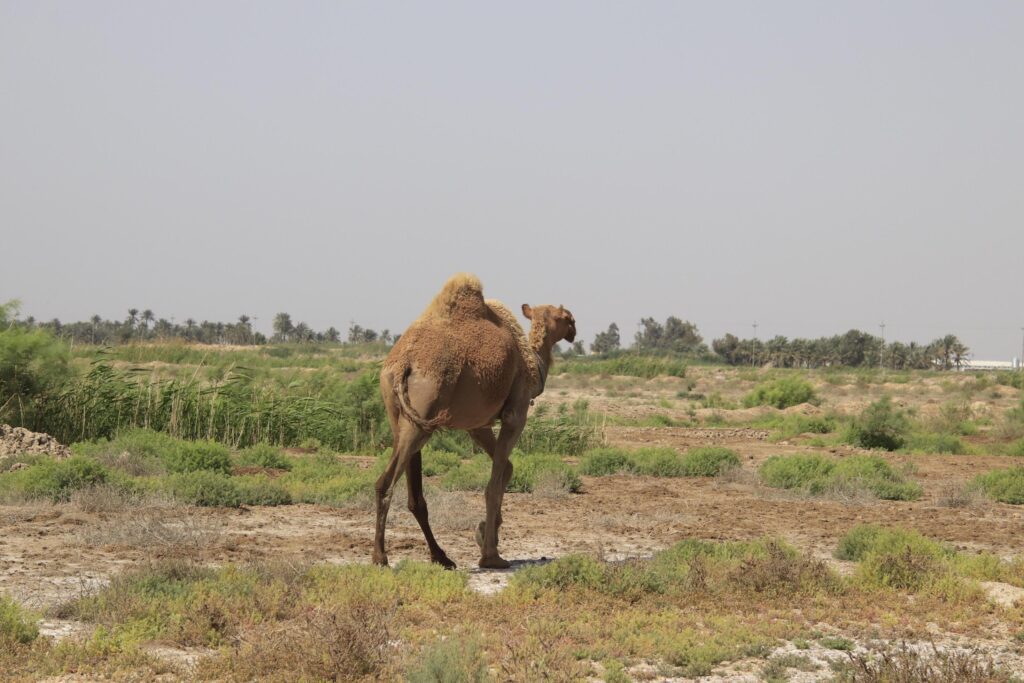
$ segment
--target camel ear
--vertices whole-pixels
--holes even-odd
[[[522,304],[522,312],[525,317],[532,320],[533,315],[533,311],[529,304]]]

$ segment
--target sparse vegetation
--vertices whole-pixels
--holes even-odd
[[[981,475],[975,480],[975,484],[990,498],[996,501],[1019,505],[1024,504],[1024,467],[1018,467],[1010,469],[997,470]]]
[[[796,376],[785,376],[760,385],[752,392],[745,397],[743,402],[746,407],[753,407],[759,405],[766,405],[781,409],[805,403],[816,401],[816,395],[812,385],[806,381]]]
[[[868,406],[854,421],[849,429],[846,438],[849,443],[865,448],[882,449],[892,451],[903,447],[911,428],[909,420],[904,413],[896,408],[888,396]]]
[[[735,452],[729,449],[718,447],[705,447],[692,449],[681,455],[672,448],[645,448],[633,450],[606,447],[588,451],[581,460],[580,471],[584,474],[592,476],[603,476],[623,472],[656,477],[715,476],[731,468],[740,466],[739,459]]]
[[[922,490],[918,484],[909,481],[883,459],[877,456],[860,455],[839,459],[832,459],[816,454],[785,456],[771,456],[760,466],[759,475],[766,485],[777,488],[799,490],[811,495],[843,497],[865,492],[882,499],[897,500],[915,500],[921,496]]]

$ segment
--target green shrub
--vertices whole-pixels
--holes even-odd
[[[678,452],[671,448],[657,447],[636,449],[630,455],[629,470],[635,474],[658,477],[679,477],[685,475],[684,465]]]
[[[894,407],[888,396],[870,405],[854,421],[847,434],[847,442],[865,448],[878,448],[892,451],[900,448],[906,443],[906,437],[910,430],[910,424],[905,414]]]
[[[866,491],[882,499],[895,500],[915,500],[921,496],[922,490],[918,484],[906,481],[905,477],[895,470],[881,457],[870,455],[857,455],[842,459],[829,459],[816,454],[785,456],[771,456],[760,466],[759,473],[762,480],[768,486],[787,489],[800,489],[811,495],[831,495],[848,494]]]
[[[596,590],[604,586],[606,575],[606,564],[592,557],[574,553],[545,564],[528,566],[516,572],[512,577],[512,586],[554,590],[559,592],[577,588]]]
[[[689,450],[682,458],[682,465],[684,476],[703,476],[708,477],[715,476],[727,470],[740,466],[740,462],[736,453],[729,449],[721,447],[702,447]]]
[[[483,683],[490,680],[484,653],[478,641],[470,637],[453,634],[446,639],[436,641],[424,648],[418,661],[406,671],[406,683]]]
[[[516,447],[527,453],[554,453],[562,455],[577,455],[597,445],[601,440],[600,431],[591,419],[587,402],[581,399],[575,403],[570,410],[565,404],[559,407],[558,414],[549,418],[540,406],[528,422]]]
[[[481,491],[486,487],[491,475],[491,462],[489,457],[485,455],[478,455],[470,459],[462,461],[460,465],[444,474],[441,481],[442,486],[449,490],[470,490]]]
[[[554,487],[572,493],[578,492],[582,486],[581,481],[574,469],[562,461],[559,456],[547,454],[524,454],[517,451],[512,455],[513,474],[508,486],[509,491],[529,493],[537,489],[538,485],[545,482]]]
[[[291,470],[292,462],[283,452],[280,448],[265,443],[261,443],[241,450],[237,456],[237,463],[242,466],[251,466],[287,470]]]
[[[1007,455],[1019,457],[1024,457],[1024,437],[1011,444],[1007,447],[1006,451]]]
[[[433,476],[442,475],[460,466],[462,459],[457,453],[434,449],[428,446],[422,449],[422,470],[424,476]]]
[[[826,478],[834,468],[834,461],[817,454],[804,454],[785,456],[771,456],[760,466],[759,473],[762,480],[767,486],[776,488],[793,489],[809,486],[810,482]]]
[[[0,595],[0,647],[4,647],[4,642],[11,643],[27,644],[35,640],[39,635],[37,620],[29,613],[7,597]]]
[[[617,473],[629,469],[630,457],[628,450],[615,447],[604,447],[590,450],[584,454],[579,466],[581,473],[590,476],[604,476]]]
[[[177,447],[163,454],[162,458],[168,470],[173,473],[182,473],[200,471],[207,471],[228,474],[231,469],[230,451],[227,447],[212,441],[182,441],[177,443]]]
[[[221,507],[240,507],[242,500],[242,495],[239,488],[232,479],[223,474],[206,470],[199,470],[172,475],[167,480],[167,487],[174,497],[184,503],[200,506]]]
[[[767,405],[781,409],[804,403],[816,401],[816,395],[812,385],[797,376],[787,376],[760,385],[744,398],[743,404],[747,407],[752,407],[760,405]]]
[[[861,524],[850,529],[839,541],[835,553],[835,557],[842,560],[859,561],[871,553],[887,553],[898,552],[910,547],[914,553],[941,558],[950,556],[953,552],[940,543],[923,536],[917,531],[870,524]]]
[[[0,423],[37,428],[36,400],[59,386],[70,376],[69,355],[67,346],[46,330],[16,324],[17,302],[0,303]]]
[[[256,475],[231,478],[238,490],[241,504],[248,505],[275,506],[292,504],[293,500],[291,494],[281,484],[265,475]]]
[[[94,459],[78,455],[62,460],[54,460],[50,458],[42,458],[26,469],[0,474],[0,494],[8,498],[47,499],[53,502],[66,502],[74,491],[105,483],[109,475],[108,471]]]
[[[1001,502],[1020,505],[1024,503],[1024,467],[1016,467],[1008,469],[992,471],[977,477],[974,482],[989,498]]]
[[[907,445],[910,450],[936,454],[965,454],[967,451],[966,447],[960,439],[950,434],[916,434],[909,438]]]

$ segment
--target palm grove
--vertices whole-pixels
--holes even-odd
[[[623,345],[618,325],[612,322],[606,330],[597,334],[590,346],[591,354],[612,355],[626,351],[656,355],[676,355],[737,366],[766,366],[797,368],[879,366],[894,369],[959,369],[969,357],[969,349],[957,336],[949,334],[927,343],[894,341],[887,343],[880,337],[853,328],[844,334],[810,339],[777,336],[767,340],[752,338],[743,339],[731,333],[713,340],[709,349],[694,323],[670,316],[662,323],[648,316],[640,320],[632,344],[627,347]],[[387,346],[399,338],[386,329],[379,332],[351,322],[346,337],[334,326],[318,332],[302,321],[295,323],[288,312],[277,313],[272,320],[273,333],[269,337],[253,328],[253,319],[244,313],[232,322],[196,321],[190,317],[181,323],[155,316],[152,310],[131,308],[123,320],[106,320],[96,315],[85,321],[63,323],[58,319],[40,323],[30,316],[20,320],[12,318],[7,323],[50,331],[57,337],[76,344],[112,345],[144,341],[178,340],[209,344],[260,345],[271,343],[376,343]],[[586,351],[582,341],[577,341],[564,355],[584,355]]]

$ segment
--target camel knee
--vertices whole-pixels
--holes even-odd
[[[417,517],[427,512],[427,506],[425,498],[421,497],[414,498],[410,497],[407,503],[408,509]]]

